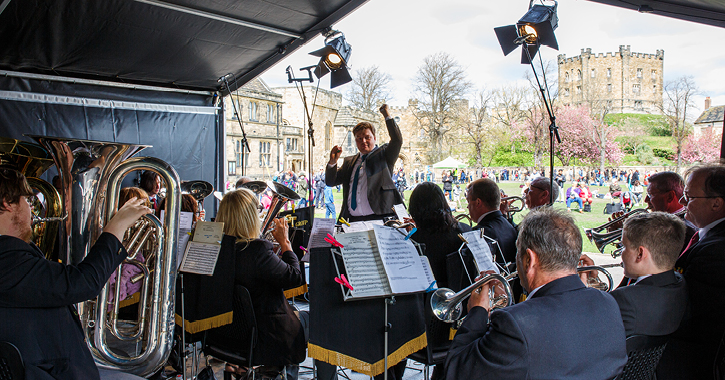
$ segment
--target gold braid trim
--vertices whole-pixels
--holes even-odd
[[[289,289],[284,291],[284,297],[287,299],[293,298],[293,297],[305,294],[308,290],[308,286],[309,285],[305,284],[296,288]]]
[[[232,323],[233,319],[233,312],[231,311],[229,312],[212,317],[192,322],[185,320],[185,331],[192,334],[203,331],[223,326]],[[182,320],[181,315],[175,314],[175,323],[180,326],[182,326]]]
[[[129,306],[139,302],[140,298],[140,292],[136,292],[130,297],[124,300],[119,303],[119,308],[121,308]]]
[[[308,344],[308,356],[336,366],[344,367],[371,377],[379,375],[384,372],[385,359],[384,358],[373,364],[368,363],[353,357],[329,350],[313,344]],[[392,367],[406,358],[411,354],[420,350],[427,346],[427,337],[425,331],[422,335],[409,341],[392,353],[388,355],[388,368]]]
[[[451,327],[449,331],[449,340],[453,340],[458,330],[452,327]]]

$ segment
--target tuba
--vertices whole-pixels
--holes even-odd
[[[167,211],[164,224],[150,216],[143,218],[149,220],[155,231],[156,248],[151,258],[147,259],[146,266],[153,265],[143,272],[145,278],[140,297],[149,302],[139,305],[140,321],[118,321],[116,315],[117,307],[108,303],[110,288],[108,282],[96,299],[78,304],[78,312],[87,343],[94,358],[99,367],[118,370],[141,376],[152,374],[162,367],[171,351],[174,328],[174,288],[177,271],[175,251],[178,234],[178,221],[181,197],[178,175],[167,163],[152,157],[129,158],[148,146],[117,143],[37,136],[32,136],[51,153],[59,172],[64,221],[60,226],[60,247],[61,257],[66,264],[75,265],[81,262],[102,232],[104,226],[116,210],[121,181],[127,173],[137,170],[152,170],[159,174],[167,185]],[[136,248],[126,247],[133,255]],[[129,258],[126,263],[137,265]]]
[[[25,175],[28,183],[32,189],[40,193],[42,197],[35,196],[31,201],[31,208],[33,212],[33,241],[44,254],[47,259],[54,261],[59,261],[57,254],[54,250],[60,224],[62,220],[61,216],[62,210],[61,198],[57,190],[48,182],[38,178],[54,164],[53,160],[48,151],[39,145],[15,139],[0,137],[0,166],[14,169]]]

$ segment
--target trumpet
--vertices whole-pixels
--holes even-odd
[[[501,203],[507,202],[511,201],[512,202],[508,205],[508,209],[511,216],[512,215],[523,210],[525,207],[525,202],[524,198],[517,196],[509,196],[507,197],[501,198]],[[517,201],[521,202],[520,206],[516,207],[514,205]]]
[[[607,279],[607,283],[606,284],[600,280],[598,275],[594,276],[588,276],[586,285],[588,286],[602,291],[609,292],[613,289],[613,279],[610,273],[604,268],[620,266],[623,265],[620,263],[618,264],[596,265],[580,267],[577,268],[577,273],[599,271],[603,273]]]
[[[499,281],[503,286],[505,294],[498,297],[491,297],[492,309],[496,309],[512,305],[513,300],[513,296],[511,288],[506,279],[499,274],[489,274],[457,293],[450,289],[446,288],[437,289],[433,294],[430,301],[431,308],[436,318],[445,322],[451,323],[461,318],[462,310],[462,302],[471,295],[473,291],[493,280]]]

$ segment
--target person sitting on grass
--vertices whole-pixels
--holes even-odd
[[[567,199],[566,203],[568,211],[571,211],[571,202],[577,202],[579,206],[578,212],[583,214],[583,203],[582,199],[579,194],[581,190],[580,185],[577,181],[577,184],[572,186],[567,189]]]

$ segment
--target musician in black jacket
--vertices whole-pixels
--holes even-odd
[[[7,341],[17,346],[24,361],[26,379],[99,379],[99,371],[84,340],[84,334],[74,304],[96,297],[112,273],[128,255],[121,242],[127,229],[143,215],[153,211],[143,204],[146,200],[133,198],[117,211],[83,261],[77,265],[68,265],[46,260],[43,254],[30,240],[32,235],[29,199],[33,194],[24,176],[15,170],[0,168],[0,322],[0,341]]]
[[[478,224],[473,228],[474,230],[483,229],[485,236],[497,241],[498,248],[492,245],[492,254],[496,256],[496,260],[499,264],[504,265],[511,262],[510,268],[515,268],[516,244],[517,233],[515,228],[505,219],[500,210],[501,197],[498,185],[493,180],[486,178],[473,181],[468,185],[466,197],[468,204],[469,216]]]

